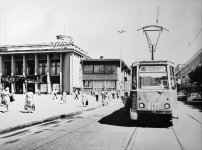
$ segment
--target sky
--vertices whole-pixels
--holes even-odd
[[[160,36],[159,41],[154,56],[154,60],[168,60],[173,61],[176,65],[185,63],[198,51],[202,48],[202,0],[0,0],[0,45],[30,44],[45,43],[56,41],[56,35],[65,34],[72,37],[75,44],[85,51],[87,51],[90,57],[95,59],[104,56],[104,58],[121,58],[130,66],[133,62],[141,60],[151,60],[151,53],[145,35],[142,30],[137,32],[137,30],[145,26],[152,25],[157,25],[156,20],[158,17],[158,25],[170,30],[168,31],[163,31]],[[157,32],[150,33],[153,42],[156,42]],[[127,31],[123,33],[119,33],[120,30]]]

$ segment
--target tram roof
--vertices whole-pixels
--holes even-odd
[[[132,66],[140,64],[165,64],[176,65],[172,62],[167,60],[155,60],[153,61],[137,61],[132,64]]]

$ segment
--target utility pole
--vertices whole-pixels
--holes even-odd
[[[123,36],[122,38],[123,33],[127,32],[123,30],[118,30],[118,33],[122,34],[121,35],[121,40],[120,53],[120,65],[121,77],[123,81],[122,74],[122,57],[121,59],[122,53],[122,44]],[[121,82],[122,82],[122,81],[121,80]],[[124,84],[125,84],[125,83],[124,82]],[[121,87],[122,87],[122,86],[121,85]],[[125,89],[124,88],[124,90],[125,90]]]

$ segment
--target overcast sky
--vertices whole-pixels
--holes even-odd
[[[202,0],[0,0],[0,45],[13,44],[26,44],[51,42],[56,40],[56,35],[65,33],[73,38],[75,44],[87,52],[93,58],[99,58],[100,56],[104,56],[104,58],[120,58],[120,50],[121,52],[121,58],[129,65],[138,60],[150,60],[151,56],[145,35],[142,31],[136,31],[140,28],[144,26],[156,24],[156,20],[158,15],[158,25],[162,26],[170,30],[162,32],[154,57],[155,60],[162,60],[167,59],[178,64],[184,63],[202,47]],[[118,33],[118,30],[125,30],[126,32],[122,34]],[[157,12],[159,6],[159,16]],[[121,46],[121,40],[122,42],[122,49]]]

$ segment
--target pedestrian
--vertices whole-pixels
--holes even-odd
[[[26,94],[25,103],[25,107],[24,105],[25,110],[26,110],[29,112],[27,113],[31,112],[32,114],[35,109],[34,96],[34,95],[32,91],[33,90],[29,90]]]
[[[116,94],[117,94],[117,99],[119,99],[120,91],[118,90]]]
[[[128,92],[126,90],[123,97],[123,103],[127,103],[126,102],[129,98]]]
[[[124,98],[123,100],[124,96],[124,93],[126,93],[122,90],[121,89],[120,96],[120,97],[123,103],[124,103]]]
[[[9,107],[10,103],[10,97],[11,95],[9,91],[9,87],[6,87],[4,91],[3,89],[2,95],[2,99],[3,103],[7,109],[7,113],[8,112],[10,111]]]
[[[96,102],[97,100],[97,103],[99,99],[99,95],[98,91],[95,91]]]
[[[115,91],[113,89],[111,92],[112,95],[112,99],[115,99]]]
[[[82,99],[82,105],[86,107],[88,104],[88,100],[86,95],[84,91],[83,90],[81,95]]]
[[[76,88],[75,94],[75,98],[73,99],[79,99],[78,94],[79,96],[79,92]]]
[[[104,106],[108,105],[108,97],[107,93],[109,92],[104,92],[103,96],[102,105]]]
[[[127,91],[125,91],[123,98],[124,107],[126,111],[130,109],[130,106],[133,104],[129,102],[133,102],[129,100],[131,99],[130,98]]]
[[[58,96],[57,98],[57,94],[58,92],[56,88],[53,92],[53,100],[57,100]]]
[[[62,95],[61,99],[63,103],[66,103],[67,96],[67,92],[64,91]]]
[[[101,95],[102,97],[102,101],[104,101],[105,97],[105,93],[102,89]]]
[[[40,89],[38,87],[38,95],[40,95]]]

